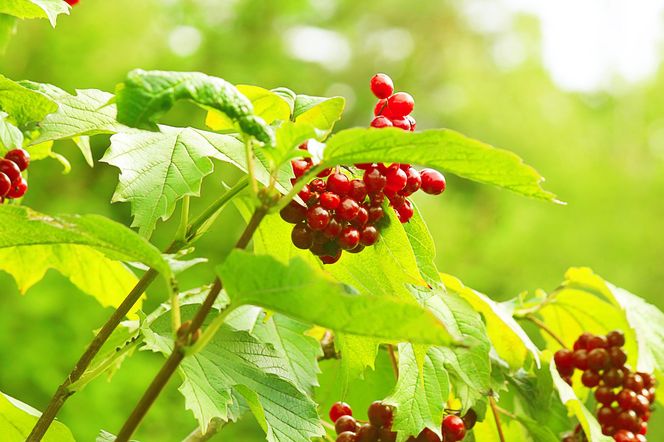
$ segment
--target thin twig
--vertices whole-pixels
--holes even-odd
[[[539,328],[548,334],[562,346],[560,347],[567,348],[567,347],[563,340],[554,332],[542,321],[533,315],[527,315],[523,318],[532,322]]]
[[[398,380],[399,376],[399,370],[398,363],[395,350],[393,345],[388,343],[387,347],[393,371],[396,379]]]
[[[492,410],[494,417],[495,423],[499,438],[500,442],[505,442],[505,439],[500,420],[499,415],[498,407],[493,396],[489,396],[489,403],[492,409]]]

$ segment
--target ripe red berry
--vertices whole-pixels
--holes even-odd
[[[349,191],[351,186],[349,178],[345,174],[339,173],[334,173],[328,177],[327,182],[327,190],[335,193],[341,196],[346,195]]]
[[[421,188],[422,183],[422,179],[420,174],[414,167],[410,167],[405,170],[407,177],[407,182],[405,187],[402,192],[405,196],[411,195]]]
[[[377,98],[384,99],[393,94],[394,88],[392,79],[387,75],[382,73],[378,73],[371,78],[370,83],[371,91]]]
[[[311,167],[311,164],[305,160],[292,160],[291,163],[293,171],[295,177],[298,178],[305,174],[307,170]]]
[[[402,190],[406,186],[407,180],[407,174],[397,166],[393,165],[393,166],[389,168],[386,174],[386,179],[385,192],[396,193]]]
[[[424,428],[420,433],[416,439],[416,442],[441,442],[440,438],[436,434],[435,432],[428,428]]]
[[[597,419],[599,423],[603,426],[610,426],[614,425],[616,417],[617,416],[615,411],[612,407],[604,406],[599,409],[597,413]]]
[[[397,207],[394,207],[398,218],[401,223],[407,223],[412,217],[414,213],[414,209],[411,202],[406,199],[403,204]]]
[[[607,339],[603,336],[592,336],[588,341],[587,346],[587,350],[590,351],[597,348],[606,348],[608,347],[608,343]]]
[[[379,234],[376,228],[372,226],[366,226],[362,231],[360,235],[360,243],[364,246],[370,246],[375,244],[379,238]]]
[[[358,179],[354,179],[350,181],[350,187],[348,191],[348,196],[352,198],[358,202],[363,202],[367,195],[367,189],[364,181]]]
[[[441,194],[446,189],[446,184],[445,177],[439,172],[433,169],[424,169],[420,171],[422,183],[421,188],[425,193],[435,195]]]
[[[317,178],[313,180],[308,184],[308,185],[311,191],[316,193],[321,194],[327,190],[326,183],[321,179]]]
[[[377,427],[390,427],[392,423],[393,413],[392,409],[389,405],[384,404],[380,401],[375,401],[368,407],[368,414],[369,420],[371,424]]]
[[[390,113],[396,117],[401,117],[409,115],[413,111],[414,105],[414,101],[413,97],[409,94],[404,92],[399,92],[390,96],[387,100],[387,106],[390,111]]]
[[[642,422],[641,425],[641,427],[639,431],[639,434],[644,435],[647,433],[648,425],[648,423],[646,422]]]
[[[369,218],[368,222],[373,223],[371,224],[375,223],[381,219],[384,215],[384,211],[382,207],[383,206],[376,206],[372,205],[369,209],[368,212]]]
[[[587,332],[584,332],[575,342],[573,347],[574,351],[584,349],[582,350],[587,350],[587,346],[588,342],[593,335]]]
[[[578,350],[573,353],[573,358],[575,367],[580,370],[586,370],[588,367],[587,351],[585,350]]]
[[[356,436],[356,442],[374,442],[378,441],[379,433],[379,428],[373,425],[369,424],[363,424],[358,430]]]
[[[329,223],[331,217],[328,211],[322,207],[317,205],[308,209],[306,214],[306,218],[308,226],[313,230],[322,230],[326,228]]]
[[[559,372],[562,376],[568,376],[572,374],[574,369],[574,363],[573,352],[567,349],[562,349],[557,351],[554,355],[554,360],[557,368]]]
[[[331,174],[332,170],[331,168],[328,168],[324,169],[316,175],[318,176],[316,177],[322,178],[326,177]]]
[[[70,6],[74,6],[79,3],[80,0],[65,0]]]
[[[365,207],[360,207],[356,216],[351,220],[351,224],[356,227],[360,228],[367,224],[369,218],[368,211]]]
[[[358,428],[357,421],[351,416],[345,415],[347,416],[342,416],[336,420],[335,425],[335,430],[337,434],[340,434],[347,431],[352,432],[356,432]]]
[[[623,410],[617,415],[616,420],[616,427],[633,431],[638,431],[640,428],[640,421],[634,410]]]
[[[314,233],[305,223],[295,225],[291,233],[291,238],[292,242],[297,248],[302,249],[308,249],[312,246],[314,237]]]
[[[340,204],[336,211],[336,216],[339,221],[350,221],[357,216],[359,211],[360,207],[356,201],[348,197],[342,199]]]
[[[330,191],[322,193],[319,199],[319,202],[322,207],[328,210],[333,210],[337,209],[340,204],[341,200],[338,194]]]
[[[445,440],[450,439],[453,441],[460,441],[465,437],[466,429],[465,425],[463,421],[459,416],[453,415],[449,415],[444,418],[442,425],[442,430]]]
[[[616,432],[613,437],[616,442],[633,442],[637,441],[635,435],[631,432],[623,429]]]
[[[356,433],[347,431],[342,433],[337,436],[336,442],[356,442]]]
[[[470,408],[467,412],[462,418],[464,422],[466,429],[467,430],[468,430],[472,429],[475,425],[477,421],[478,416],[474,409]]]
[[[391,127],[393,126],[391,121],[386,117],[381,115],[376,117],[371,121],[370,126],[376,128],[380,128]]]
[[[351,407],[347,403],[343,402],[335,402],[331,407],[329,412],[329,416],[331,421],[336,423],[337,420],[342,416],[351,416],[353,415]]]
[[[15,183],[21,176],[21,172],[17,164],[7,159],[3,158],[4,159],[0,159],[0,172],[5,174],[9,178],[12,183]]]
[[[615,395],[612,389],[606,386],[599,386],[595,391],[594,396],[598,403],[603,405],[610,406],[615,399]]]
[[[608,345],[614,347],[620,347],[624,345],[625,345],[625,338],[624,334],[620,331],[616,330],[609,332],[606,337],[607,339]]]
[[[406,116],[410,124],[410,131],[415,131],[417,123],[416,122],[415,118],[414,118],[410,115]]]
[[[387,104],[387,100],[385,99],[380,99],[376,104],[374,108],[374,116],[378,116],[382,114]]]
[[[328,224],[328,225],[323,231],[323,235],[328,238],[331,239],[338,237],[341,232],[343,227],[341,223],[334,218],[332,218]]]
[[[590,370],[587,370],[583,372],[581,379],[583,385],[589,388],[593,388],[599,385],[600,379],[600,375],[595,372]]]
[[[0,173],[0,197],[4,197],[10,191],[12,186],[12,182],[11,181],[7,175],[1,172]]]
[[[9,151],[5,156],[5,158],[15,163],[22,172],[27,169],[30,163],[30,155],[26,150],[18,148],[20,149],[14,149]]]
[[[391,120],[393,126],[397,128],[399,128],[403,130],[410,131],[411,126],[410,121],[406,118],[408,117],[398,117],[400,118],[395,118]]]
[[[622,389],[618,394],[616,398],[619,406],[624,410],[630,410],[635,408],[638,403],[636,394],[634,391],[627,389]]]
[[[641,417],[647,414],[650,408],[651,402],[644,396],[640,394],[636,395],[636,400],[633,410]]]
[[[627,356],[625,352],[621,348],[617,347],[609,347],[608,352],[611,366],[618,368],[622,368],[626,362]]]
[[[12,182],[12,186],[10,190],[7,194],[6,197],[11,199],[15,199],[23,197],[26,192],[28,187],[27,182],[22,176],[17,180]]]
[[[351,250],[355,248],[359,244],[360,240],[360,233],[356,228],[352,227],[345,227],[341,232],[338,239],[339,246],[343,249],[347,250]]]
[[[386,428],[384,427],[380,429],[379,434],[379,438],[380,442],[396,442],[397,433],[392,431],[391,432],[391,428]]]
[[[609,355],[605,348],[596,348],[589,352],[587,358],[588,362],[588,366],[591,370],[598,371],[602,370],[608,367],[609,363]]]
[[[624,377],[624,373],[622,369],[612,368],[605,371],[602,376],[602,379],[605,385],[611,388],[615,388],[621,386],[623,383]]]
[[[625,377],[623,385],[625,389],[628,389],[634,391],[640,391],[644,388],[644,384],[642,376],[636,373],[629,373]]]
[[[305,185],[298,193],[298,195],[302,200],[306,205],[312,197],[314,195],[313,194],[309,186]]]
[[[366,188],[369,193],[374,193],[381,192],[385,186],[387,179],[381,172],[378,168],[373,168],[365,171],[363,178]]]
[[[296,224],[304,220],[308,209],[295,201],[292,201],[287,205],[280,211],[280,215],[283,220],[289,223]]]

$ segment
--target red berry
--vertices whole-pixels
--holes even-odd
[[[379,238],[379,234],[376,228],[372,226],[366,226],[362,231],[360,235],[360,243],[365,246],[370,246],[375,244]]]
[[[25,150],[20,148],[18,149],[10,150],[5,156],[5,158],[15,163],[22,172],[27,169],[30,163],[30,157],[29,153]]]
[[[446,184],[445,177],[439,172],[435,170],[431,169],[424,169],[420,172],[422,183],[421,188],[425,193],[435,195],[441,194],[446,189]]]
[[[374,116],[378,116],[382,114],[384,109],[387,104],[387,100],[383,99],[380,99],[376,104],[374,108]]]
[[[373,168],[365,171],[363,178],[366,188],[369,193],[374,193],[381,192],[385,186],[387,181],[386,177],[382,174],[378,168]]]
[[[351,416],[353,415],[351,407],[347,403],[343,402],[335,402],[331,407],[329,412],[329,416],[331,421],[336,423],[337,420],[342,416]]]
[[[360,240],[360,233],[356,228],[352,227],[346,227],[342,230],[338,240],[339,246],[343,249],[347,250],[351,250],[355,248],[359,244]]]
[[[616,330],[609,332],[606,337],[607,339],[608,345],[614,347],[620,347],[625,345],[625,338],[624,334],[620,331]]]
[[[580,370],[586,370],[588,367],[587,351],[585,350],[578,350],[573,353],[573,358],[575,367]]]
[[[358,214],[360,207],[356,201],[348,197],[342,199],[340,204],[336,212],[337,218],[338,220],[349,221],[353,219]]]
[[[326,191],[327,190],[326,183],[321,179],[317,178],[313,180],[308,185],[312,192],[315,192],[320,194]]]
[[[605,385],[611,388],[615,388],[621,386],[623,383],[624,377],[624,373],[622,369],[612,368],[605,371],[602,377],[602,379]]]
[[[444,418],[442,425],[442,430],[445,440],[449,438],[453,441],[460,441],[465,437],[466,429],[465,425],[463,421],[459,416],[453,415],[449,415]]]
[[[379,435],[379,430],[376,426],[369,424],[364,424],[358,429],[356,437],[356,442],[377,442]]]
[[[641,435],[645,435],[647,432],[648,427],[648,423],[646,422],[642,422],[641,425],[641,429],[640,427],[639,434]]]
[[[312,245],[314,237],[313,231],[308,228],[306,224],[299,224],[294,226],[291,235],[291,239],[293,243],[297,248],[302,249],[309,249]]]
[[[612,404],[615,399],[615,395],[613,391],[610,387],[605,386],[601,386],[596,389],[594,395],[596,400],[600,404],[608,406]]]
[[[397,128],[399,128],[403,130],[410,131],[411,126],[410,121],[406,118],[408,117],[398,117],[400,118],[395,118],[391,120],[393,126]]]
[[[618,394],[616,398],[619,406],[624,410],[630,410],[635,408],[638,404],[637,397],[636,393],[634,391],[627,389],[622,389]]]
[[[12,183],[15,183],[21,176],[21,172],[17,164],[7,159],[3,158],[4,159],[0,159],[0,172],[5,174],[9,178]]]
[[[381,191],[379,192],[371,193],[369,196],[371,204],[375,206],[381,206],[385,199],[385,194]]]
[[[342,416],[336,420],[335,425],[335,430],[337,434],[340,434],[347,431],[352,432],[356,432],[359,427],[356,420],[351,416],[345,415],[347,416]]]
[[[415,118],[409,115],[405,117],[408,119],[408,120],[410,124],[410,131],[415,131],[417,123],[416,122]]]
[[[392,431],[391,432],[391,428],[386,428],[384,427],[380,429],[379,434],[380,432],[380,436],[379,438],[380,442],[396,442],[397,433]]]
[[[393,94],[394,88],[392,79],[386,74],[378,73],[371,78],[370,83],[371,91],[377,98],[384,99]]]
[[[609,363],[609,355],[606,349],[602,348],[596,348],[588,353],[587,359],[588,361],[588,365],[591,370],[598,371],[602,370],[608,367]]]
[[[313,230],[322,230],[326,228],[329,223],[331,217],[328,211],[322,207],[317,205],[308,209],[306,214],[306,218],[308,226]]]
[[[394,208],[397,214],[398,219],[402,223],[407,223],[412,217],[414,213],[414,209],[411,202],[406,199],[403,204],[399,206]]]
[[[367,224],[369,218],[368,211],[365,207],[360,207],[356,216],[351,220],[351,224],[355,226],[356,227],[360,228]]]
[[[312,197],[314,195],[308,185],[305,185],[298,193],[298,195],[302,200],[306,205]]]
[[[624,388],[635,391],[640,391],[644,388],[644,384],[643,379],[640,374],[634,373],[630,373],[625,376],[624,382],[623,384]]]
[[[298,178],[305,174],[307,171],[311,166],[311,165],[308,161],[304,160],[292,160],[291,163],[293,171],[295,177]]]
[[[405,187],[401,193],[407,196],[414,193],[421,188],[422,183],[422,179],[420,174],[414,167],[410,167],[405,170],[407,178],[407,182]]]
[[[383,206],[371,206],[368,211],[369,218],[368,222],[373,223],[374,223],[380,220],[384,215],[384,211],[382,207]]]
[[[616,432],[613,437],[616,442],[636,442],[637,440],[635,436],[632,432],[623,429]]]
[[[280,211],[280,215],[283,220],[289,223],[296,224],[304,220],[308,209],[295,201],[292,201],[287,205]]]
[[[1,172],[0,173],[0,197],[4,197],[10,191],[12,186],[12,182],[11,181],[7,175]]]
[[[337,437],[336,442],[356,442],[356,433],[347,431],[342,433]]]
[[[323,231],[323,235],[328,238],[331,239],[338,237],[341,232],[343,227],[341,223],[334,218],[332,218],[329,223],[327,227]]]
[[[587,346],[587,350],[590,351],[597,348],[606,348],[608,347],[608,343],[607,339],[603,336],[594,336],[588,340]]]
[[[597,413],[597,419],[599,423],[603,426],[611,426],[615,424],[616,414],[615,410],[608,406],[604,406],[599,409]]]
[[[574,345],[573,349],[576,350],[574,351],[584,349],[582,350],[587,350],[587,346],[588,342],[593,335],[587,332],[584,332],[577,340],[574,344]]]
[[[327,190],[335,193],[341,196],[346,195],[349,191],[351,186],[349,178],[345,175],[341,173],[334,173],[328,177],[327,182]]]
[[[413,111],[414,105],[414,101],[413,97],[409,94],[404,92],[399,92],[390,96],[387,100],[387,106],[393,116],[402,117],[408,115]]]
[[[587,370],[583,372],[581,379],[583,385],[589,388],[593,388],[599,385],[600,379],[600,375],[595,372],[590,370]]]
[[[638,442],[647,442],[647,440],[645,436],[641,434],[638,434],[634,437],[636,437],[635,441]]]
[[[392,123],[387,117],[383,116],[377,116],[371,121],[370,126],[375,128],[379,128],[392,127]]]
[[[389,406],[384,404],[380,401],[375,401],[368,407],[368,414],[369,420],[371,424],[377,427],[390,427],[392,423],[393,413],[392,408]]]
[[[320,195],[319,202],[322,207],[328,210],[335,210],[340,205],[341,199],[338,194],[328,191]]]
[[[418,442],[441,442],[440,438],[436,434],[435,432],[428,428],[424,428],[418,436],[416,440]]]
[[[407,175],[404,171],[397,167],[393,166],[389,168],[386,174],[386,180],[385,191],[391,193],[396,193],[402,190],[406,186],[407,180]]]
[[[621,348],[617,347],[609,347],[608,352],[611,366],[618,368],[622,368],[626,362],[627,356],[625,352]]]
[[[464,422],[466,429],[468,430],[472,429],[475,425],[478,417],[476,412],[472,408],[467,411],[467,413],[461,418]]]
[[[332,168],[328,168],[324,169],[316,175],[318,176],[316,177],[322,178],[326,177],[331,174],[332,170]]]
[[[12,183],[12,187],[8,193],[7,193],[6,197],[11,199],[15,199],[23,197],[26,192],[28,187],[27,182],[23,177],[21,177]]]
[[[350,186],[348,192],[348,196],[352,198],[358,202],[363,202],[367,195],[367,189],[365,184],[362,180],[356,179],[350,180]]]
[[[639,431],[641,423],[634,410],[624,410],[618,414],[616,418],[616,427],[633,431]]]
[[[79,3],[80,0],[65,0],[70,6],[74,6]]]
[[[654,386],[656,381],[654,376],[652,374],[639,372],[638,374],[642,377],[644,384],[644,388],[650,388]]]
[[[650,408],[651,403],[650,402],[646,397],[640,394],[636,396],[636,402],[634,407],[634,411],[641,417],[647,414]]]
[[[554,355],[554,360],[557,368],[561,375],[568,376],[572,374],[574,369],[574,363],[573,352],[567,349],[562,349],[557,351]]]

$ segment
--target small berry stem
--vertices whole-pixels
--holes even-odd
[[[540,320],[532,314],[525,315],[523,318],[528,320],[535,324],[539,328],[545,332],[558,342],[562,348],[567,348],[563,340],[554,332],[542,321]]]
[[[492,409],[493,415],[500,442],[505,442],[505,439],[500,420],[498,407],[493,396],[489,396],[489,403]]]
[[[390,359],[392,368],[396,379],[398,380],[399,376],[399,370],[398,363],[395,350],[393,345],[388,343],[387,348]]]

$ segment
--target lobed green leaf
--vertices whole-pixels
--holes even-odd
[[[0,13],[9,15],[23,19],[48,18],[52,26],[56,25],[57,16],[61,14],[69,14],[70,7],[63,0],[3,0],[0,4]]]

